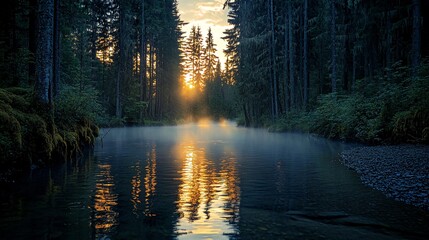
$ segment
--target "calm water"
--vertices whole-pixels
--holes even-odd
[[[236,128],[232,123],[207,123],[169,127],[103,129],[101,135],[106,134],[103,140],[99,139],[93,152],[87,157],[56,167],[34,170],[29,176],[12,184],[2,185],[0,191],[0,239],[234,239],[429,239],[429,213],[385,198],[382,194],[361,184],[357,175],[338,163],[339,152],[352,146],[300,134],[282,134],[268,133],[264,130]]]

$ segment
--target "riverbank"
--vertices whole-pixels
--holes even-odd
[[[59,101],[56,106],[55,119],[49,118],[34,101],[34,95],[32,89],[26,88],[9,88],[7,89],[0,89],[0,181],[7,181],[8,177],[15,170],[19,171],[28,170],[32,166],[64,161],[81,152],[84,147],[93,143],[98,134],[98,128],[91,119],[81,114],[77,114],[78,107],[73,110],[68,109],[62,106],[71,102]]]
[[[398,145],[396,146],[371,146],[359,147],[344,151],[341,155],[341,161],[348,167],[355,170],[360,176],[363,183],[371,187],[381,191],[390,198],[410,204],[429,211],[429,146],[419,145]]]

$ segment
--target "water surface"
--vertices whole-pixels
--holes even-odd
[[[87,156],[62,165],[34,170],[30,175],[13,183],[3,185],[0,191],[0,239],[7,239],[427,239],[429,235],[429,213],[386,198],[379,192],[362,185],[356,173],[342,166],[338,160],[340,151],[353,146],[301,134],[269,133],[264,130],[237,128],[230,122],[216,123],[204,122],[171,127],[140,127],[103,129],[94,150]]]

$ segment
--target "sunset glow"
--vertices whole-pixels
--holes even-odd
[[[217,50],[216,55],[220,58],[221,64],[224,64],[226,58],[223,51],[226,47],[226,42],[222,39],[223,33],[226,29],[231,27],[227,22],[227,15],[228,9],[223,9],[224,0],[179,0],[178,6],[181,19],[188,24],[183,27],[183,31],[185,32],[185,36],[187,36],[191,30],[192,26],[200,26],[204,37],[204,39],[210,26],[214,37],[214,41]]]
[[[195,87],[192,82],[192,78],[191,73],[187,73],[184,78],[184,83],[186,88],[190,89],[194,89]]]
[[[185,42],[190,33],[193,26],[199,26],[201,30],[204,42],[205,41],[210,27],[213,35],[213,41],[215,45],[216,55],[219,59],[222,66],[225,62],[226,58],[223,51],[226,47],[226,42],[222,39],[224,31],[230,26],[227,22],[227,9],[223,9],[224,0],[179,0],[178,6],[181,19],[187,24],[183,26]],[[184,91],[189,93],[189,90],[192,90],[196,88],[193,82],[192,75],[189,73],[185,73],[183,80],[184,87]]]

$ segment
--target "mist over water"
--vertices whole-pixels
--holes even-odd
[[[357,174],[341,165],[338,160],[340,151],[354,146],[327,140],[304,134],[270,133],[263,129],[249,129],[236,127],[234,122],[223,121],[218,123],[207,120],[191,124],[161,127],[138,127],[103,129],[92,153],[84,159],[63,165],[34,171],[29,182],[24,180],[1,189],[0,230],[7,238],[135,239],[345,239],[395,239],[408,238],[425,239],[428,235],[429,215],[423,211],[386,198],[380,193],[361,184]],[[34,226],[31,230],[27,226]]]

